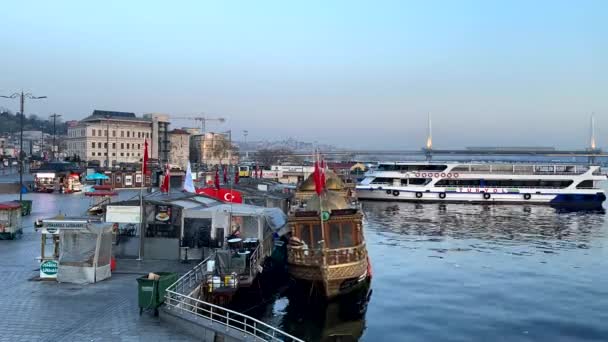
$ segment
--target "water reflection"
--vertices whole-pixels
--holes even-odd
[[[570,211],[543,206],[499,205],[490,206],[463,204],[432,204],[410,203],[366,202],[362,206],[366,215],[366,228],[382,233],[396,233],[388,239],[389,243],[400,241],[443,241],[447,239],[475,239],[491,241],[493,245],[532,245],[550,249],[586,248],[594,237],[603,233],[602,227],[605,221],[605,214],[604,210],[586,211]]]
[[[348,296],[323,304],[314,304],[307,303],[305,298],[281,297],[265,308],[266,312],[257,312],[264,321],[273,323],[285,331],[306,341],[321,341],[325,342],[336,341],[357,341],[362,337],[365,330],[365,316],[372,292],[368,287],[357,294]]]

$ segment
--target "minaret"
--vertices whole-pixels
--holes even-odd
[[[432,157],[432,152],[431,154],[432,148],[432,134],[431,115],[429,111],[428,116],[428,134],[427,139],[425,152],[426,158],[427,161],[431,161]]]
[[[426,145],[426,149],[428,150],[432,150],[432,132],[431,115],[429,111],[428,116],[428,128],[427,126],[428,131],[427,131],[428,133]]]
[[[591,150],[595,150],[596,149],[595,130],[595,119],[594,114],[593,112],[591,116],[590,137],[590,148]]]

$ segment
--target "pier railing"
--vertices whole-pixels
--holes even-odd
[[[193,315],[199,319],[203,319],[228,331],[229,329],[242,335],[243,340],[270,341],[287,341],[304,342],[304,341],[254,318],[226,308],[200,300],[196,294],[200,289],[208,274],[207,269],[207,263],[213,255],[200,263],[187,273],[180,278],[167,289],[165,297],[165,304],[168,310],[183,314]]]

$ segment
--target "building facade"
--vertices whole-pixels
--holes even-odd
[[[175,129],[169,132],[170,149],[169,156],[169,163],[171,166],[180,168],[184,170],[186,169],[189,158],[190,146],[190,135],[186,130]]]
[[[190,157],[193,162],[207,165],[230,164],[234,164],[238,163],[238,153],[235,153],[236,149],[233,145],[230,140],[229,134],[223,133],[215,133],[211,132],[203,134],[190,136]]]
[[[77,156],[83,161],[98,161],[103,166],[113,166],[122,163],[140,163],[143,157],[144,143],[145,139],[151,140],[152,128],[151,119],[138,117],[133,113],[94,110],[92,115],[80,121],[75,125],[68,127],[67,144],[67,156]]]
[[[158,113],[149,113],[142,116],[151,122],[151,138],[149,142],[150,152],[150,158],[158,160],[161,165],[163,165],[169,162],[170,141],[169,138],[169,115]]]

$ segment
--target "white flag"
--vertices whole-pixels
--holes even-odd
[[[187,192],[192,193],[196,193],[193,180],[191,170],[190,162],[188,162],[187,169],[184,182],[183,189]]]

